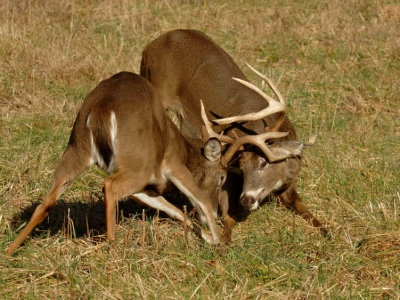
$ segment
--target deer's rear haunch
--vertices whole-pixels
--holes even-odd
[[[116,205],[118,200],[131,195],[141,203],[162,211],[183,222],[184,218],[183,212],[164,199],[161,194],[166,186],[167,182],[172,182],[180,191],[184,193],[205,218],[211,231],[211,236],[188,220],[187,225],[198,232],[209,243],[218,243],[220,238],[209,196],[215,192],[223,182],[224,172],[220,167],[221,146],[215,138],[206,143],[204,153],[209,157],[201,158],[201,152],[184,138],[166,116],[162,105],[155,96],[152,87],[145,79],[133,73],[121,72],[102,82],[86,97],[76,118],[68,144],[62,158],[53,175],[49,191],[44,200],[36,209],[29,222],[14,242],[6,250],[7,254],[12,254],[32,230],[37,225],[45,218],[57,199],[74,179],[89,166],[96,164],[112,175],[104,180],[104,196],[106,215],[107,238],[114,241],[116,233]],[[187,165],[193,160],[197,160],[196,168],[192,172],[200,172],[202,160],[207,161],[207,176],[215,176],[215,180],[207,184],[208,190],[203,191],[195,181]],[[149,185],[155,187],[157,193],[145,192]]]

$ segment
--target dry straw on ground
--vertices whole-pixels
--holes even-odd
[[[334,298],[363,297],[398,298],[400,294],[400,192],[399,188],[400,118],[400,6],[396,0],[374,1],[127,1],[17,1],[3,0],[0,7],[0,298],[87,298],[102,299],[151,298]],[[232,246],[216,248],[208,246],[189,233],[186,247],[183,228],[180,224],[147,209],[144,224],[140,207],[127,200],[121,203],[117,245],[111,248],[104,240],[104,215],[101,188],[103,173],[93,168],[73,184],[50,215],[15,256],[10,258],[1,254],[45,194],[53,170],[66,144],[75,115],[85,95],[101,80],[121,70],[138,71],[142,49],[150,41],[162,33],[177,28],[195,28],[206,32],[233,57],[254,83],[261,83],[244,67],[247,61],[276,81],[289,104],[288,112],[303,140],[318,132],[317,144],[307,151],[303,170],[299,179],[299,191],[313,212],[326,223],[331,232],[331,240],[325,240],[308,224],[272,200],[234,229]]]

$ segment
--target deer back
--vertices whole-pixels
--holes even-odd
[[[175,30],[162,35],[147,45],[143,52],[140,73],[152,83],[165,107],[172,109],[178,114],[181,122],[181,130],[184,135],[199,137],[202,124],[199,101],[203,100],[209,118],[233,116],[260,110],[265,107],[265,100],[256,93],[233,80],[232,77],[248,80],[230,56],[207,36],[199,31],[191,30]],[[244,124],[242,130],[238,131],[239,136],[243,130],[246,133],[259,133],[263,131],[266,125],[275,123],[278,116],[272,115],[261,120]],[[285,139],[296,139],[295,129],[286,117],[280,131],[289,131],[289,135]],[[237,126],[233,124],[230,129]],[[221,128],[226,129],[227,125]]]

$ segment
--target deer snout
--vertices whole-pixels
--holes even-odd
[[[240,198],[240,203],[243,208],[247,210],[254,210],[259,207],[259,202],[257,198],[255,196],[251,195],[243,194]]]

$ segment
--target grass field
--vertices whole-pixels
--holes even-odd
[[[400,4],[397,0],[367,1],[272,0],[268,1],[180,1],[176,0],[152,1],[20,1],[2,0],[0,7],[0,299],[36,298],[109,299],[154,298],[238,299],[247,298],[400,298]],[[120,205],[121,221],[118,227],[116,247],[111,247],[104,240],[105,227],[102,182],[105,174],[93,167],[70,186],[50,215],[12,258],[3,253],[46,193],[52,173],[67,143],[74,119],[84,97],[100,81],[122,70],[138,72],[142,49],[149,42],[164,32],[178,28],[194,28],[204,31],[229,53],[254,83],[261,84],[244,65],[248,62],[274,80],[288,102],[288,113],[302,139],[306,141],[313,132],[318,134],[316,145],[305,152],[305,162],[299,180],[299,192],[311,210],[330,229],[331,239],[327,240],[299,216],[271,201],[234,228],[232,245],[215,248],[207,245],[191,234],[186,249],[181,224],[167,218],[158,218],[153,210],[146,210],[146,221],[142,222],[142,208],[124,200]]]

